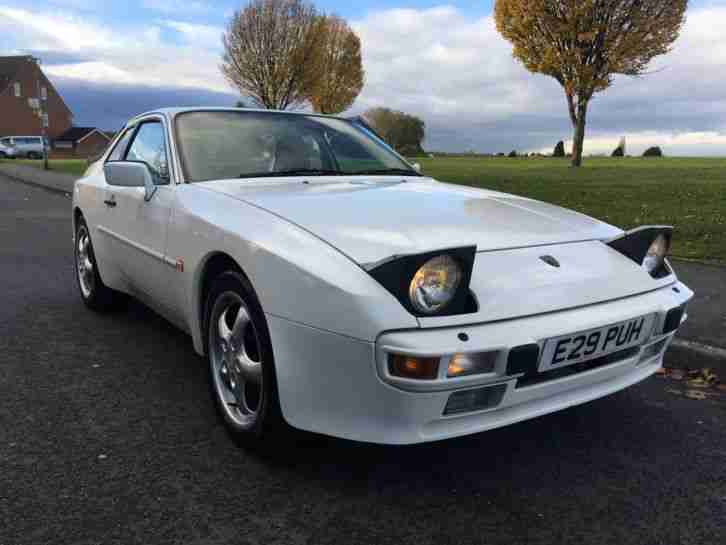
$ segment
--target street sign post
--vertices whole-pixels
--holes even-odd
[[[42,141],[43,143],[43,166],[44,170],[48,170],[48,160],[47,137],[47,130],[49,127],[49,121],[47,112],[45,112],[44,103],[45,101],[40,99],[43,95],[41,88],[41,71],[39,67],[38,68],[36,84],[37,83],[37,98],[31,99],[39,104],[37,107],[40,120]],[[39,58],[33,58],[38,66],[42,62]]]

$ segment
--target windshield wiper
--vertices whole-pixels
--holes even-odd
[[[413,170],[395,168],[389,168],[385,169],[373,169],[363,170],[352,172],[346,173],[352,175],[392,175],[415,176],[422,176],[417,172]]]
[[[319,176],[336,175],[340,176],[345,174],[340,171],[332,169],[291,169],[289,170],[255,173],[243,173],[238,177],[242,178],[271,177],[300,176]]]

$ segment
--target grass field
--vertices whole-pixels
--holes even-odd
[[[85,159],[59,159],[55,160],[49,160],[49,170],[80,176],[84,173],[87,167],[87,163]],[[11,164],[19,164],[41,168],[42,168],[42,160],[38,160],[18,159],[16,160],[0,159],[0,162],[5,162]]]
[[[645,224],[664,224],[676,226],[673,254],[677,257],[726,263],[726,158],[670,158],[654,159],[632,158],[587,158],[582,169],[571,169],[567,160],[540,158],[435,157],[415,159],[421,163],[424,173],[440,180],[513,193],[565,206],[626,229]],[[80,175],[86,168],[85,160],[54,160],[49,162],[52,170]],[[41,161],[19,161],[39,167]]]
[[[579,211],[625,229],[646,224],[666,224],[675,226],[673,255],[681,258],[726,262],[726,158],[668,158],[654,159],[632,158],[588,158],[581,169],[571,169],[567,160],[547,158],[497,158],[437,157],[416,159],[422,166],[424,173],[440,180],[512,193],[549,202]]]

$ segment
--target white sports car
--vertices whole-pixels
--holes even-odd
[[[131,119],[102,158],[76,183],[72,201],[78,286],[84,302],[95,311],[112,307],[124,293],[138,298],[192,336],[195,351],[207,357],[212,394],[230,431],[255,440],[284,423],[300,429],[367,442],[402,444],[444,439],[499,427],[608,395],[647,378],[661,366],[663,354],[681,323],[692,291],[678,281],[666,259],[673,229],[649,226],[627,232],[566,209],[521,197],[442,183],[426,177],[389,147],[362,121],[313,114],[231,109],[163,109]]]

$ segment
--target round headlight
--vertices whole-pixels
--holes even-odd
[[[663,234],[659,234],[651,244],[643,261],[643,267],[651,274],[657,271],[662,265],[666,257],[669,250],[669,246],[667,238]]]
[[[424,314],[434,314],[446,306],[454,297],[462,278],[462,269],[453,258],[447,255],[442,255],[433,258],[426,262],[415,274],[410,284],[409,295],[411,303],[416,310]]]

